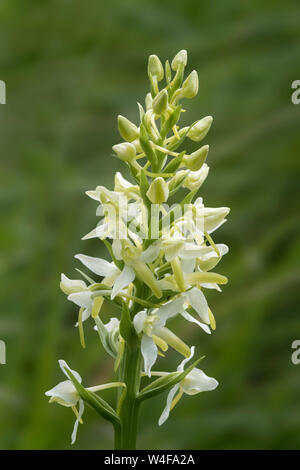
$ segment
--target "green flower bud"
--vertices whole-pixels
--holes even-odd
[[[168,185],[165,180],[161,177],[157,177],[159,178],[154,179],[151,184],[146,194],[147,194],[148,199],[154,204],[161,204],[167,201],[169,194],[169,190]]]
[[[161,115],[165,113],[168,107],[168,92],[164,89],[162,90],[161,90],[155,98],[154,98],[152,106],[153,106],[153,110],[157,115]]]
[[[161,62],[157,55],[150,55],[148,61],[148,73],[149,77],[154,77],[158,80],[156,81],[160,81],[163,79],[164,75],[164,70]]]
[[[169,84],[172,78],[172,74],[170,65],[168,59],[165,64],[165,72],[167,84],[168,82]]]
[[[199,83],[198,76],[197,72],[195,70],[191,72],[191,73],[186,79],[184,82],[180,91],[180,97],[187,98],[192,98],[196,96],[198,92]]]
[[[201,147],[201,148],[189,155],[184,156],[183,160],[182,160],[185,166],[192,171],[197,171],[201,168],[205,161],[209,150],[209,147],[210,146],[206,145]]]
[[[173,59],[171,65],[172,69],[176,72],[179,67],[179,66],[183,65],[183,67],[185,67],[187,63],[187,51],[185,50],[181,50],[181,51],[176,54],[176,55]]]
[[[119,114],[118,119],[118,126],[119,132],[122,138],[127,141],[130,142],[134,141],[137,137],[138,137],[139,133],[137,126],[130,121],[125,117]]]
[[[125,142],[113,146],[112,149],[121,160],[126,162],[130,162],[135,159],[136,155],[136,151],[135,147],[132,143],[126,142]]]
[[[190,139],[196,142],[200,141],[206,136],[210,129],[213,120],[212,116],[206,116],[195,124],[192,127],[187,134]]]
[[[152,108],[153,100],[151,93],[148,93],[145,98],[146,109],[148,110]]]

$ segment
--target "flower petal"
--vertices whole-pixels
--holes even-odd
[[[194,395],[201,392],[214,390],[218,385],[218,381],[212,377],[208,377],[201,369],[195,368],[181,381],[181,386],[184,392],[189,395]]]
[[[158,355],[158,351],[157,347],[152,338],[144,334],[143,333],[141,344],[141,351],[144,361],[144,369],[146,374],[150,377],[151,377],[151,369],[154,364],[156,360]]]
[[[87,309],[91,306],[92,302],[92,292],[90,291],[82,291],[84,292],[79,292],[73,293],[68,296],[68,300],[72,301],[74,303],[80,307]]]
[[[51,389],[45,393],[45,395],[51,397],[50,401],[55,402],[63,406],[67,407],[71,407],[76,405],[79,399],[79,396],[71,380],[67,380],[62,382],[61,382]]]
[[[111,299],[114,299],[117,294],[124,288],[128,286],[135,278],[135,274],[134,270],[130,267],[126,265],[125,265],[120,275],[116,278],[111,294]]]
[[[164,326],[167,320],[175,316],[183,311],[183,307],[185,300],[183,297],[178,297],[178,298],[169,302],[165,304],[157,310],[158,311],[152,312],[156,315],[158,315],[159,319],[156,324],[158,325],[156,326]]]
[[[84,411],[84,403],[82,399],[80,399],[79,402],[79,409],[78,416],[74,424],[73,431],[71,437],[71,444],[73,445],[75,443],[77,435],[78,426]]]
[[[140,260],[146,263],[150,263],[154,261],[158,257],[160,250],[160,244],[158,243],[153,243],[144,251],[140,257]]]
[[[59,360],[59,365],[62,371],[70,381],[70,378],[65,370],[65,369],[69,369],[74,376],[80,384],[82,380],[81,377],[76,371],[72,370],[64,360]]]
[[[134,316],[133,323],[135,329],[138,334],[143,330],[145,321],[147,317],[147,315],[146,310],[144,310],[139,312]]]
[[[208,305],[205,297],[201,290],[195,287],[194,287],[186,293],[189,303],[192,307],[198,314],[201,319],[206,323],[209,324]]]
[[[107,261],[103,259],[89,256],[81,254],[77,254],[79,255],[75,255],[75,258],[79,260],[89,269],[96,274],[104,277],[113,275],[117,272],[119,272],[118,268],[112,263],[110,263]]]
[[[181,314],[188,322],[195,323],[203,329],[207,334],[211,334],[211,332],[209,326],[201,322],[200,322],[187,312],[186,311]]]
[[[184,367],[186,363],[190,361],[193,357],[194,356],[195,348],[193,345],[190,349],[191,353],[189,357],[185,358],[179,365],[177,368],[177,371],[183,372],[184,371]]]
[[[159,423],[158,421],[159,426],[160,426],[168,419],[170,412],[171,405],[174,398],[176,394],[179,389],[179,384],[177,384],[173,387],[172,387],[168,394],[167,398],[166,405],[159,419]]]

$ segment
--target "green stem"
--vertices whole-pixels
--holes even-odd
[[[136,440],[138,420],[139,410],[139,403],[136,398],[139,391],[141,372],[141,365],[140,342],[137,336],[135,335],[131,337],[130,341],[125,343],[125,347],[124,354],[120,370],[120,380],[126,384],[127,388],[126,395],[121,406],[120,414],[121,424],[121,431],[120,436],[116,436],[115,443],[115,449],[128,450],[134,450],[136,447]]]

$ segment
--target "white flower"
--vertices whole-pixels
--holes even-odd
[[[50,397],[49,403],[57,403],[66,407],[71,407],[76,417],[71,438],[71,443],[74,444],[76,440],[77,432],[79,423],[82,423],[82,417],[84,410],[84,401],[80,397],[73,383],[69,378],[67,371],[69,370],[78,382],[81,384],[82,380],[81,376],[76,371],[72,370],[64,360],[59,360],[59,365],[62,371],[68,380],[61,382],[44,394]],[[126,385],[122,382],[114,382],[105,384],[85,388],[88,391],[95,392],[116,387],[123,387]],[[77,402],[79,405],[78,411],[76,407]]]
[[[164,353],[168,348],[170,346],[184,356],[190,356],[190,348],[176,335],[172,331],[165,327],[166,322],[179,314],[188,321],[196,324],[202,328],[206,333],[210,333],[210,330],[206,323],[210,322],[208,311],[208,306],[205,297],[199,289],[194,288],[177,298],[166,303],[158,309],[154,309],[149,316],[145,310],[141,311],[136,314],[133,320],[134,326],[138,334],[142,333],[141,346],[141,350],[144,361],[144,368],[145,372],[149,377],[151,374],[151,369],[155,362],[159,353],[159,347]],[[203,321],[199,321],[184,310],[191,304]]]
[[[193,191],[200,188],[201,186],[204,182],[209,172],[209,167],[205,162],[202,167],[197,171],[190,171],[184,181],[183,186],[191,191]]]
[[[78,260],[82,262],[86,267],[96,274],[100,276],[104,277],[103,282],[106,286],[112,287],[111,296],[112,299],[121,292],[123,288],[127,287],[134,279],[134,274],[131,269],[129,269],[125,266],[122,272],[116,267],[114,263],[110,263],[104,259],[92,257],[86,255],[80,254],[75,256]],[[73,297],[69,296],[71,301],[75,301],[76,297],[74,295]]]
[[[53,403],[55,402],[63,406],[71,407],[74,412],[76,416],[76,420],[74,426],[71,438],[71,442],[73,445],[76,440],[78,425],[81,420],[82,415],[84,411],[84,402],[80,397],[72,381],[70,380],[66,370],[70,370],[80,384],[82,380],[78,373],[70,368],[65,361],[59,359],[59,364],[62,371],[68,378],[68,380],[61,382],[53,388],[45,393],[45,395],[50,397],[49,403]],[[79,407],[78,412],[76,406],[79,402]]]
[[[181,382],[172,387],[168,395],[166,405],[159,419],[159,425],[161,426],[168,418],[170,412],[178,402],[184,393],[188,395],[194,395],[201,392],[214,390],[218,385],[218,381],[212,377],[208,377],[201,369],[195,368],[190,371]],[[194,347],[192,347],[190,356],[182,361],[178,367],[176,371],[183,372],[185,364],[193,357],[194,353]],[[159,373],[155,374],[159,376]]]

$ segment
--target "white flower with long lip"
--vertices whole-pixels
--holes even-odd
[[[178,402],[181,398],[184,393],[188,395],[194,395],[206,391],[211,391],[215,389],[218,385],[218,381],[212,377],[208,377],[202,370],[197,368],[193,368],[192,371],[187,374],[181,382],[172,387],[168,394],[167,399],[166,405],[159,419],[159,427],[168,419],[170,412]],[[185,364],[193,357],[194,353],[194,345],[191,349],[191,353],[189,357],[184,359],[180,364],[176,370],[183,373]],[[153,373],[153,375],[167,375],[167,373],[161,373]]]
[[[78,426],[80,421],[82,422],[81,418],[84,411],[84,403],[75,388],[67,373],[68,368],[80,384],[82,381],[81,376],[75,371],[70,368],[65,361],[59,359],[59,365],[62,371],[66,376],[68,380],[61,382],[53,388],[46,392],[45,391],[45,395],[50,397],[49,403],[57,403],[63,406],[67,407],[71,407],[76,416],[76,420],[74,426],[71,438],[71,442],[73,445],[76,440]],[[77,403],[79,403],[79,409],[76,408]]]
[[[230,213],[230,208],[226,207],[210,208],[204,206],[204,228],[206,232],[210,234],[216,230],[227,221],[226,216]],[[200,207],[200,209],[203,205],[202,198],[197,198],[194,203],[195,208]]]
[[[68,380],[61,382],[44,394],[50,397],[49,403],[57,403],[66,407],[71,407],[76,417],[71,437],[71,443],[74,444],[76,440],[77,432],[79,423],[82,423],[82,417],[84,410],[84,401],[80,397],[73,383],[69,378],[68,369],[80,384],[82,382],[82,378],[76,371],[72,370],[64,360],[59,360],[59,365],[62,371]],[[96,386],[88,387],[85,389],[91,392],[95,392],[115,387],[124,387],[125,385],[119,381]],[[77,411],[76,404],[80,404]]]
[[[96,274],[103,277],[103,284],[107,285],[108,287],[112,287],[111,296],[112,299],[121,292],[121,290],[129,285],[133,281],[134,277],[129,269],[125,266],[121,272],[113,262],[110,263],[102,258],[98,258],[85,255],[81,254],[74,256],[91,271]],[[76,299],[78,301],[85,300],[84,296],[77,296],[73,295],[68,297],[76,303]],[[87,300],[89,296],[85,296]],[[89,311],[91,311],[89,305]]]
[[[152,367],[156,360],[159,353],[159,347],[164,353],[170,345],[174,349],[185,356],[189,355],[190,351],[188,346],[176,335],[165,326],[166,322],[179,314],[188,321],[196,324],[202,328],[206,333],[210,334],[210,329],[206,323],[210,322],[208,311],[208,306],[205,297],[199,289],[191,289],[190,291],[166,303],[159,308],[152,311],[148,316],[146,310],[142,310],[135,315],[133,322],[135,329],[138,334],[142,333],[141,350],[143,356],[145,373],[150,376]],[[187,312],[185,310],[189,305],[193,306],[202,321],[199,321]]]

